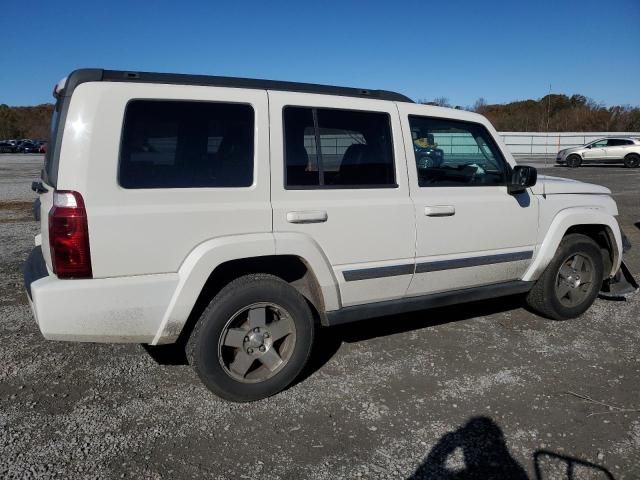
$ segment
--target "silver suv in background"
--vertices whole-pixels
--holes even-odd
[[[558,153],[556,159],[557,164],[565,165],[571,168],[576,168],[580,166],[584,163],[621,163],[631,168],[640,166],[640,139],[628,137],[616,137],[614,138],[602,138],[591,142],[585,145],[561,150]]]

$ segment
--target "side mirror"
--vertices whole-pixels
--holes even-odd
[[[591,149],[592,147],[592,145],[587,145],[586,147],[587,149]]]
[[[536,168],[529,166],[521,166],[519,165],[514,167],[512,173],[510,181],[507,187],[509,195],[523,192],[527,188],[535,185],[537,181],[537,172]]]

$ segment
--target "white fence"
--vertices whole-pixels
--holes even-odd
[[[628,137],[640,137],[640,132],[504,132],[497,132],[514,156],[555,156],[560,149],[583,145],[598,138],[619,136]],[[455,133],[439,134],[435,133],[434,139],[438,146],[446,154],[476,154],[480,153],[477,143],[470,134]],[[321,138],[322,153],[328,156],[341,157],[352,143],[361,143],[365,141],[361,136],[343,135],[328,135]],[[305,139],[305,147],[310,155],[315,154],[315,137],[307,135]]]
[[[627,137],[640,137],[640,132],[528,132],[498,132],[513,155],[519,156],[523,155],[534,156],[550,156],[554,155],[561,149],[583,145],[589,142],[600,138],[620,136]]]

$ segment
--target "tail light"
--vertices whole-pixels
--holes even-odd
[[[83,199],[80,193],[72,191],[55,191],[53,197],[53,206],[49,213],[49,239],[52,263],[54,273],[60,278],[92,278],[92,272],[89,243],[87,215]]]

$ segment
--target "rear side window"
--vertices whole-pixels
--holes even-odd
[[[284,107],[284,131],[286,174],[285,187],[290,188],[373,188],[396,187],[394,167],[390,118],[387,113],[319,108],[297,107]]]
[[[607,147],[618,146],[631,145],[634,143],[630,140],[618,139],[609,139],[607,143]]]
[[[254,113],[251,106],[242,104],[178,101],[134,100],[127,105],[120,151],[119,182],[122,187],[134,189],[143,188],[247,187],[253,183],[254,129]]]

